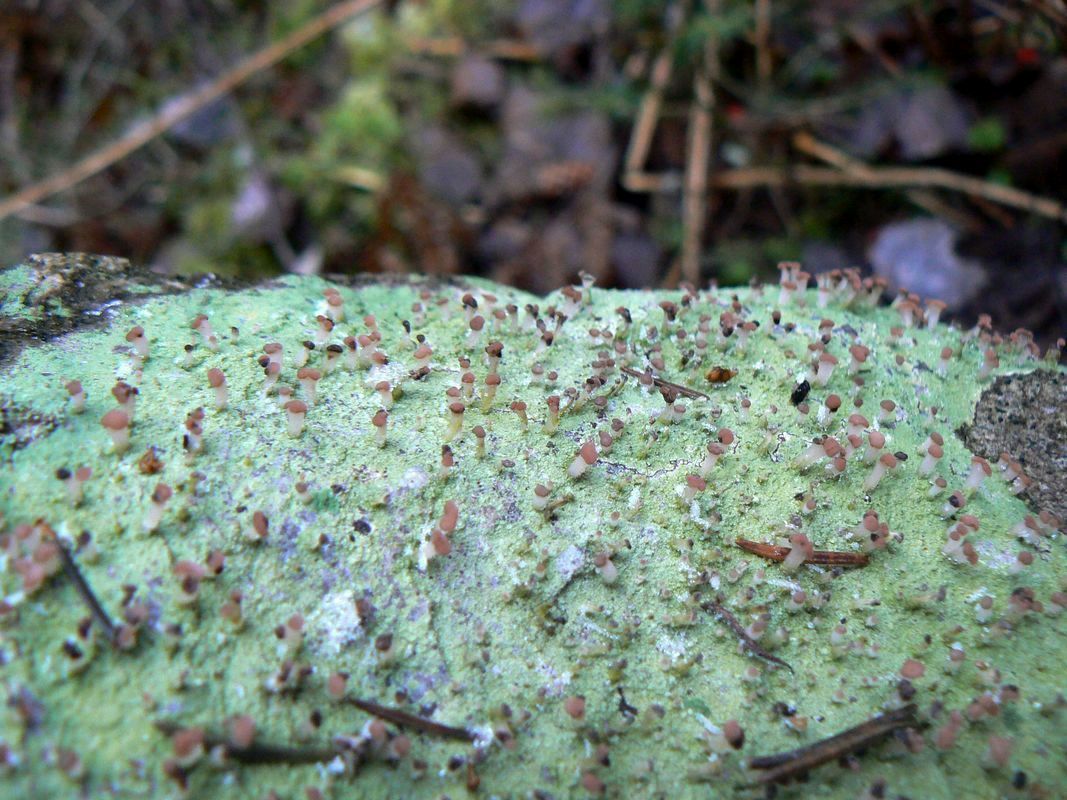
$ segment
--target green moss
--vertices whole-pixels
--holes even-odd
[[[19,265],[6,270],[0,271],[0,316],[11,319],[34,319],[38,315],[32,303],[27,301],[29,297],[37,287],[33,270],[27,266]]]
[[[753,778],[742,757],[795,748],[853,725],[895,702],[900,667],[910,657],[927,665],[915,686],[928,746],[912,755],[894,741],[868,751],[856,772],[825,766],[785,796],[855,797],[880,776],[894,795],[928,798],[1009,796],[1015,769],[1055,793],[1064,787],[1061,661],[1067,654],[1063,625],[1048,598],[1062,587],[1063,553],[1059,537],[1024,546],[1011,533],[1029,511],[995,470],[964,508],[979,518],[977,566],[955,564],[940,554],[948,524],[919,473],[917,450],[931,430],[947,439],[937,473],[962,489],[972,456],[953,433],[974,414],[984,345],[945,327],[907,329],[904,343],[890,340],[897,310],[862,308],[779,302],[777,287],[703,294],[664,338],[659,302],[680,294],[592,290],[591,302],[574,311],[543,354],[521,308],[528,304],[567,306],[562,294],[540,299],[483,282],[339,286],[346,314],[330,339],[366,332],[363,315],[375,315],[389,363],[374,373],[342,367],[324,377],[300,438],[291,438],[275,396],[262,394],[261,348],[274,340],[285,346],[282,382],[296,386],[294,356],[315,333],[327,280],[291,277],[235,292],[210,287],[119,304],[107,330],[82,331],[22,352],[0,377],[0,404],[55,423],[0,432],[0,508],[8,530],[44,518],[62,538],[91,532],[93,547],[78,555],[84,574],[116,619],[127,584],[152,611],[132,652],[115,652],[95,630],[82,640],[77,623],[88,614],[62,573],[24,597],[13,539],[3,573],[2,682],[10,701],[0,714],[0,738],[19,759],[0,779],[10,796],[75,796],[81,790],[55,767],[56,747],[78,753],[88,793],[180,794],[160,771],[171,744],[151,726],[159,717],[220,731],[230,715],[251,714],[264,741],[328,745],[333,734],[358,735],[368,716],[328,697],[325,680],[336,671],[349,672],[348,693],[470,728],[510,729],[514,749],[493,742],[476,758],[482,792],[497,796],[584,796],[579,776],[595,771],[613,796],[727,797]],[[463,796],[468,773],[447,765],[474,748],[411,732],[413,751],[394,768],[375,758],[355,777],[332,777],[320,767],[197,767],[189,777],[193,797],[297,797],[313,785],[333,796],[412,797]],[[665,406],[660,395],[609,371],[604,414],[589,401],[566,411],[554,436],[542,432],[547,395],[582,387],[597,353],[612,347],[589,329],[619,333],[640,369],[653,343],[662,343],[663,376],[711,395],[690,401],[679,423],[649,423]],[[910,458],[865,498],[861,485],[869,470],[856,453],[840,479],[790,464],[818,433],[842,434],[854,396],[872,421],[883,398],[897,403],[886,448]],[[835,574],[809,565],[792,574],[733,546],[735,536],[770,542],[794,520],[819,549],[856,550],[847,535],[870,507],[900,536],[864,568]],[[491,339],[503,342],[502,385],[489,411],[470,401],[448,479],[437,474],[447,419],[445,388],[460,385],[459,357],[469,355],[479,394],[487,369],[482,349]],[[1005,684],[1018,685],[1022,698],[995,717],[964,725],[955,748],[941,753],[929,743],[946,718],[929,718],[932,702],[956,711]],[[740,651],[734,634],[693,604],[695,591],[723,599],[744,626],[769,613],[765,646],[795,669],[793,674]],[[828,349],[842,360],[827,386],[812,388],[806,418],[788,402],[824,316],[836,323]],[[101,424],[117,377],[140,389],[130,451],[117,457]],[[469,345],[460,296],[472,290],[488,319],[486,293],[519,307],[521,325],[492,320],[478,345]],[[226,553],[225,571],[202,584],[197,604],[181,605],[173,565],[182,559],[202,563],[212,549]],[[721,427],[737,434],[693,509],[678,492]],[[451,552],[419,570],[418,551],[450,499],[460,507]],[[579,480],[566,476],[578,447],[617,418],[626,423],[622,435]],[[758,327],[743,349],[736,334],[717,350],[717,321],[734,296]],[[738,718],[747,733],[742,753],[709,757],[706,726]],[[383,378],[404,389],[390,411],[387,444],[377,448],[370,420],[381,402],[372,385]],[[265,689],[286,658],[313,668],[296,693]],[[1010,769],[984,771],[980,764],[990,734],[1013,738]],[[176,489],[156,533],[142,529],[152,490],[162,480]],[[182,450],[183,419],[203,405],[204,451],[189,460]],[[71,508],[57,468],[93,468],[82,505]],[[432,372],[419,381],[404,319],[433,346]],[[273,631],[297,612],[306,619],[303,648],[287,654]],[[872,350],[858,392],[846,372],[852,335]],[[1009,596],[1020,585],[1030,588],[1047,611],[1011,619]],[[143,325],[152,351],[141,372],[126,350],[125,332]],[[549,520],[533,508],[533,486],[552,482],[560,506]],[[229,407],[215,411],[205,371],[222,368],[229,387]],[[220,617],[220,607],[234,590],[242,592],[245,623],[238,631]],[[684,362],[704,313],[712,320],[708,356]],[[89,393],[85,414],[71,414],[63,383],[76,377]],[[839,419],[819,427],[816,410],[830,391],[846,400]],[[206,313],[220,342],[212,353],[188,325]],[[1035,369],[1004,344],[997,373]],[[619,572],[614,584],[602,581],[592,557],[606,550]],[[247,535],[257,509],[270,519],[268,539],[254,544]],[[143,475],[137,461],[150,445],[158,449],[163,472]],[[717,363],[738,371],[732,381],[711,386],[702,376]],[[559,373],[554,389],[530,381],[535,361]],[[565,715],[563,697],[586,696],[584,723]],[[949,646],[958,641],[967,655],[962,669],[947,673]],[[392,633],[395,658],[383,665],[373,643]],[[1021,549],[1035,551],[1034,563],[1019,575],[1008,569]],[[974,611],[982,595],[994,598],[993,617],[980,625]],[[807,592],[810,607],[793,615],[787,605],[795,588]],[[31,731],[20,712],[32,697],[43,711]],[[944,377],[935,371],[945,343],[957,350]],[[517,398],[529,405],[529,429],[507,407]],[[473,426],[486,428],[486,457],[476,457]],[[374,604],[373,622],[356,615],[358,597]],[[846,646],[831,647],[831,631],[844,619]],[[25,285],[27,275],[0,272],[1,285]],[[818,508],[802,516],[800,496],[811,492]],[[774,706],[795,708],[795,733]],[[634,325],[621,331],[620,304],[631,310]],[[598,744],[607,745],[610,766],[593,758]],[[69,639],[83,652],[77,660],[63,653]],[[411,310],[420,297],[428,309],[422,321]],[[637,719],[620,712],[620,688]],[[309,482],[306,505],[294,489]]]
[[[982,152],[995,152],[1003,149],[1007,140],[1007,133],[1002,122],[997,117],[986,117],[975,122],[968,131],[967,137],[969,146],[974,150]]]

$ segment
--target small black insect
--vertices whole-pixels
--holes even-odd
[[[810,384],[807,380],[803,380],[795,386],[791,394],[790,399],[791,402],[795,407],[805,400],[811,388]]]
[[[638,713],[638,709],[628,703],[625,697],[623,689],[620,685],[615,688],[619,695],[619,710],[626,718],[631,719],[635,718]]]

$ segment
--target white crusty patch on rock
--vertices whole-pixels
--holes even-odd
[[[308,628],[317,634],[314,641],[314,648],[323,655],[337,655],[344,649],[359,641],[364,635],[359,617],[356,611],[355,597],[352,591],[339,591],[324,595],[314,610],[309,615]]]
[[[427,485],[429,478],[427,473],[424,469],[417,467],[411,467],[404,472],[400,482],[399,489],[409,491],[415,491],[420,489]]]
[[[562,551],[556,558],[556,568],[565,583],[570,581],[574,576],[585,565],[585,554],[580,548],[572,544]]]
[[[541,661],[536,667],[536,671],[547,681],[544,685],[545,695],[549,697],[557,698],[563,696],[566,687],[571,683],[572,673],[568,671],[560,673],[556,669],[546,662]]]
[[[659,638],[656,643],[656,649],[673,660],[678,660],[685,657],[687,650],[687,642],[684,635],[664,635]]]

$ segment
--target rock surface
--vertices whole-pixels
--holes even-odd
[[[7,703],[0,718],[0,791],[11,796],[97,796],[108,793],[226,797],[301,796],[311,787],[333,797],[546,796],[752,796],[762,773],[752,757],[792,751],[914,702],[914,725],[857,754],[854,771],[823,765],[783,796],[856,798],[884,779],[890,795],[932,798],[1021,796],[1063,792],[1064,550],[1058,521],[1036,515],[1056,502],[1064,372],[985,332],[905,325],[899,309],[878,307],[843,283],[829,296],[769,288],[687,293],[613,292],[578,286],[540,298],[477,280],[329,280],[296,276],[252,286],[170,282],[110,258],[43,256],[0,273],[0,530],[3,546],[0,659]],[[102,423],[117,379],[136,389],[129,449],[118,453]],[[352,700],[368,700],[471,732],[471,744],[392,720],[377,726]],[[968,488],[975,451],[993,459],[1006,449],[1035,481],[1020,497],[1002,469]],[[850,413],[868,417],[839,476],[814,440],[827,434],[846,447]],[[61,562],[63,542],[115,628],[91,612]],[[1052,423],[1028,426],[1019,411],[990,415],[1006,385]],[[929,433],[944,436],[944,454],[932,472],[948,482],[936,498],[922,469]],[[900,463],[880,480],[864,454],[881,435]],[[794,565],[805,537],[847,566]],[[686,390],[670,398],[623,370],[647,367]],[[283,384],[309,406],[299,427],[278,401]],[[281,343],[279,381],[265,388],[269,343]],[[63,386],[78,379],[87,393],[82,414]],[[851,344],[871,349],[857,375],[850,375]],[[736,546],[739,536],[766,546],[777,562]],[[831,371],[810,366],[820,347],[839,360]],[[74,503],[71,478],[81,466],[93,469]],[[981,378],[986,350],[999,354],[999,366]],[[739,751],[726,734],[737,720],[745,734]],[[138,356],[134,325],[143,328],[148,356]],[[208,383],[213,369],[224,375],[225,397]],[[388,405],[384,439],[372,419]],[[547,398],[561,399],[556,428]],[[502,343],[498,366],[485,349]],[[526,402],[528,424],[511,405]]]

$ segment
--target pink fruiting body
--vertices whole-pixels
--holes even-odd
[[[693,474],[689,474],[686,480],[686,484],[683,490],[683,499],[687,504],[694,500],[698,493],[702,492],[706,489],[707,485],[706,481],[699,475]]]
[[[611,559],[609,553],[602,552],[595,555],[593,560],[594,564],[604,583],[609,585],[615,583],[618,577],[618,571]]]
[[[717,442],[712,442],[707,445],[705,456],[700,468],[701,477],[706,478],[726,451],[723,445]]]
[[[932,442],[926,450],[926,453],[918,469],[920,475],[927,476],[931,473],[936,466],[938,461],[943,455],[943,450],[941,446]]]
[[[970,469],[965,483],[964,490],[970,492],[976,491],[981,485],[985,478],[992,474],[991,468],[987,460],[978,456],[972,457]]]
[[[379,397],[379,401],[383,409],[389,411],[393,405],[393,400],[392,387],[389,381],[383,381],[378,382],[375,386],[375,390]]]
[[[868,446],[864,454],[863,462],[867,464],[871,464],[881,457],[881,451],[885,444],[886,438],[883,434],[877,431],[871,431],[868,435]]]
[[[825,386],[829,381],[833,371],[838,362],[837,358],[823,351],[818,358],[816,371],[812,381],[813,385],[821,386]]]
[[[205,346],[214,351],[218,349],[218,342],[213,332],[207,316],[203,314],[199,314],[192,322],[190,327],[199,333]]]
[[[554,434],[558,427],[560,407],[560,399],[558,395],[551,395],[546,400],[548,407],[548,416],[544,425],[544,432],[550,435]]]
[[[128,415],[120,409],[113,409],[102,416],[101,423],[108,432],[113,442],[114,452],[121,453],[128,449],[130,442],[129,419]]]
[[[210,368],[207,374],[209,386],[215,391],[215,407],[219,410],[225,409],[228,403],[228,392],[225,377],[221,369],[215,368]]]
[[[524,432],[527,428],[528,423],[527,410],[527,405],[524,401],[516,400],[511,403],[510,408],[519,418],[521,427]]]
[[[86,395],[84,390],[80,381],[74,380],[66,382],[65,387],[70,397],[71,401],[70,409],[74,413],[80,413],[84,410]]]
[[[146,532],[150,532],[155,531],[158,527],[164,510],[173,493],[171,487],[164,483],[159,483],[156,487],[150,499],[151,503],[148,514],[146,515],[143,526]]]
[[[299,437],[302,432],[308,407],[306,403],[300,400],[291,400],[286,403],[284,408],[287,413],[288,432],[291,437]]]
[[[532,504],[535,509],[540,511],[545,509],[549,503],[550,493],[550,489],[541,483],[534,486],[533,495],[533,499]]]
[[[384,447],[386,444],[388,417],[388,413],[385,409],[381,409],[374,414],[372,420],[372,424],[375,429],[375,442],[378,447]]]
[[[586,703],[584,696],[579,695],[575,696],[569,696],[565,698],[564,705],[565,712],[573,719],[580,721],[584,719]]]
[[[449,423],[445,433],[444,442],[451,442],[460,432],[462,428],[464,414],[466,409],[463,403],[457,401],[449,404],[448,408],[449,412]]]
[[[315,405],[317,398],[317,388],[323,374],[320,370],[308,367],[301,367],[296,373],[297,379],[301,386],[307,406],[311,406]]]
[[[263,352],[268,357],[269,363],[276,364],[281,368],[283,355],[283,348],[282,344],[275,342],[264,345]]]
[[[501,378],[499,374],[495,373],[489,373],[485,379],[485,389],[482,398],[481,411],[486,414],[490,409],[495,398],[497,390],[501,383]]]
[[[83,501],[83,488],[84,484],[92,475],[92,469],[87,466],[82,466],[73,472],[63,469],[57,472],[57,476],[65,482],[68,493],[68,498],[71,505],[76,507]]]
[[[799,532],[792,534],[789,538],[790,550],[782,564],[784,569],[788,572],[796,571],[805,561],[811,558],[814,552],[814,546],[805,534]]]
[[[849,368],[849,374],[853,375],[859,372],[862,368],[870,353],[869,348],[858,344],[853,344],[849,349],[851,357]]]
[[[592,440],[584,442],[568,469],[568,473],[570,477],[576,479],[585,473],[587,469],[595,463],[598,457],[598,452]]]
[[[138,357],[142,360],[148,358],[148,341],[142,326],[138,325],[132,328],[126,335],[126,341],[132,343]]]
[[[875,489],[886,474],[889,471],[895,468],[898,462],[896,458],[893,454],[887,453],[881,456],[874,466],[871,472],[864,481],[863,488],[868,491]]]
[[[118,381],[111,390],[112,394],[119,406],[121,410],[127,414],[130,424],[132,424],[134,417],[137,396],[139,395],[139,390],[123,381]]]

